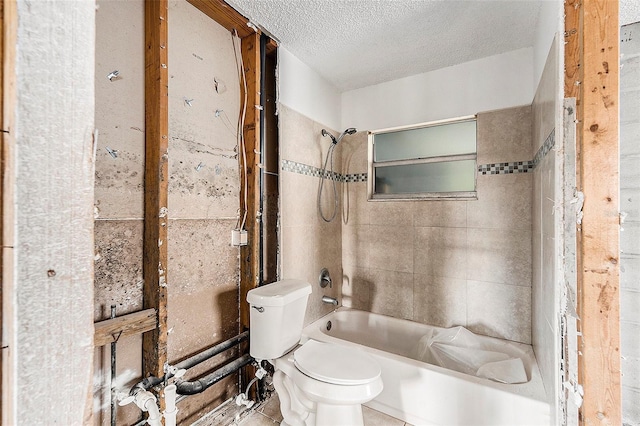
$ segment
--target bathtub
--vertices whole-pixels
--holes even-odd
[[[365,405],[414,425],[485,425],[490,425],[550,425],[550,411],[541,377],[531,346],[483,336],[488,343],[510,355],[521,358],[525,367],[528,382],[520,384],[504,384],[454,371],[413,359],[416,344],[424,334],[435,327],[377,314],[345,308],[341,308],[304,328],[302,342],[310,339],[361,348],[373,356],[381,366],[384,388],[379,396]],[[328,321],[332,325],[327,329]]]

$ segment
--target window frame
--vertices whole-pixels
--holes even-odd
[[[367,178],[368,196],[368,201],[403,201],[426,200],[477,200],[477,154],[478,148],[477,125],[477,115],[466,116],[411,125],[368,131],[368,174]],[[476,127],[475,153],[470,154],[462,154],[404,159],[406,160],[375,161],[374,140],[375,135],[403,131],[433,127],[447,124],[460,123],[470,121],[476,121]],[[382,167],[421,164],[453,162],[454,161],[475,160],[474,175],[474,191],[408,193],[396,194],[384,194],[375,192],[375,169]]]

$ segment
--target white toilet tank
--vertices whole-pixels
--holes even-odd
[[[247,295],[247,301],[250,305],[250,355],[254,358],[260,360],[268,360],[278,358],[290,350],[299,342],[303,327],[308,297],[312,292],[310,283],[300,280],[288,279],[269,284],[250,290]]]

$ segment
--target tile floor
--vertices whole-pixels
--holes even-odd
[[[278,395],[274,393],[267,402],[239,423],[239,426],[268,426],[279,425],[283,418],[280,411]],[[366,407],[363,407],[363,413],[365,426],[412,426],[403,421]]]

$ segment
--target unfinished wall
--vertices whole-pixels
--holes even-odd
[[[361,177],[345,186],[345,215],[342,233],[344,279],[343,286],[343,305],[444,327],[462,325],[478,333],[526,343],[531,343],[530,315],[531,299],[531,199],[532,177],[530,173],[506,173],[482,175],[479,171],[477,179],[477,201],[399,201],[367,202],[366,178]],[[525,106],[478,114],[478,165],[531,161],[531,107]],[[343,171],[348,175],[367,174],[367,132],[360,132],[344,141]]]
[[[92,2],[5,2],[2,13],[13,12],[17,43],[8,49],[16,54],[4,69],[8,78],[15,75],[14,86],[4,86],[19,95],[5,106],[5,154],[4,173],[3,250],[3,424],[85,424],[90,421],[91,368],[93,344],[92,234],[94,97],[93,80],[95,10]]]
[[[168,288],[168,359],[171,364],[238,332],[238,249],[230,247],[230,230],[235,227],[239,200],[239,184],[235,136],[240,97],[231,34],[185,1],[176,0],[169,3],[169,161],[168,242],[167,284]],[[119,315],[142,309],[143,180],[144,176],[144,14],[142,1],[100,0],[96,14],[96,125],[100,133],[96,169],[96,272],[95,287],[96,297],[95,320],[108,318],[110,305],[115,304]],[[180,423],[193,421],[237,392],[236,376],[231,376],[202,394],[187,398],[178,404]],[[140,378],[141,371],[141,336],[122,338],[118,343],[118,385],[123,389]],[[95,424],[109,424],[109,347],[96,349],[95,406]],[[140,410],[130,405],[118,408],[118,424],[134,424],[140,417]],[[211,360],[190,373],[188,379],[221,363],[224,355]],[[106,76],[117,69],[120,75],[110,81]]]
[[[621,263],[620,268],[621,303],[620,307],[621,331],[622,405],[622,417],[625,425],[640,425],[640,318],[637,314],[640,310],[640,172],[640,87],[640,40],[636,37],[640,32],[640,24],[622,26],[621,37],[620,111],[620,208],[625,217],[620,234]]]
[[[95,113],[96,127],[99,133],[96,155],[95,192],[95,288],[94,322],[109,318],[111,305],[116,305],[116,315],[122,315],[142,309],[143,182],[144,174],[144,13],[142,0],[125,2],[110,0],[99,0],[96,8]],[[94,361],[94,424],[110,424],[110,347],[95,348]],[[117,346],[117,384],[122,391],[141,375],[142,336],[130,336],[119,340]],[[132,424],[140,418],[140,410],[132,405],[118,408],[118,424]],[[120,74],[110,80],[108,75],[117,70]]]
[[[341,220],[339,211],[331,223],[324,222],[317,212],[317,198],[319,183],[319,170],[322,166],[331,142],[328,137],[322,137],[321,132],[323,128],[336,134],[336,132],[280,104],[279,109],[279,131],[281,168],[280,173],[281,215],[281,277],[285,279],[289,278],[304,279],[312,285],[313,292],[309,299],[306,315],[305,323],[309,323],[333,310],[336,307],[320,302],[323,295],[340,298],[342,270]],[[326,217],[331,214],[333,199],[332,181],[327,179],[324,183],[322,205]],[[334,285],[323,289],[318,285],[319,273],[323,267],[328,268]],[[334,170],[341,170],[341,152],[342,148],[339,144],[334,153]]]
[[[231,33],[183,0],[174,0],[169,3],[169,191],[168,257],[168,361],[173,363],[238,333],[238,248],[230,246],[230,232],[235,227],[240,193],[235,131],[240,102],[239,86]],[[237,393],[237,376],[232,375],[198,395],[190,397],[179,403],[179,423],[193,421]],[[188,374],[189,378],[221,363],[226,355],[221,355]]]
[[[561,177],[558,168],[562,161],[561,106],[561,75],[559,71],[560,56],[557,38],[551,46],[533,104],[533,149],[531,153],[537,160],[534,176],[532,213],[533,221],[533,236],[532,240],[533,260],[532,305],[532,336],[534,349],[542,375],[549,402],[552,406],[552,413],[556,413],[559,387],[560,329],[558,319],[560,307],[559,294],[564,277],[558,271],[562,240],[560,232],[562,216],[561,211],[563,195],[558,186],[558,182]]]

